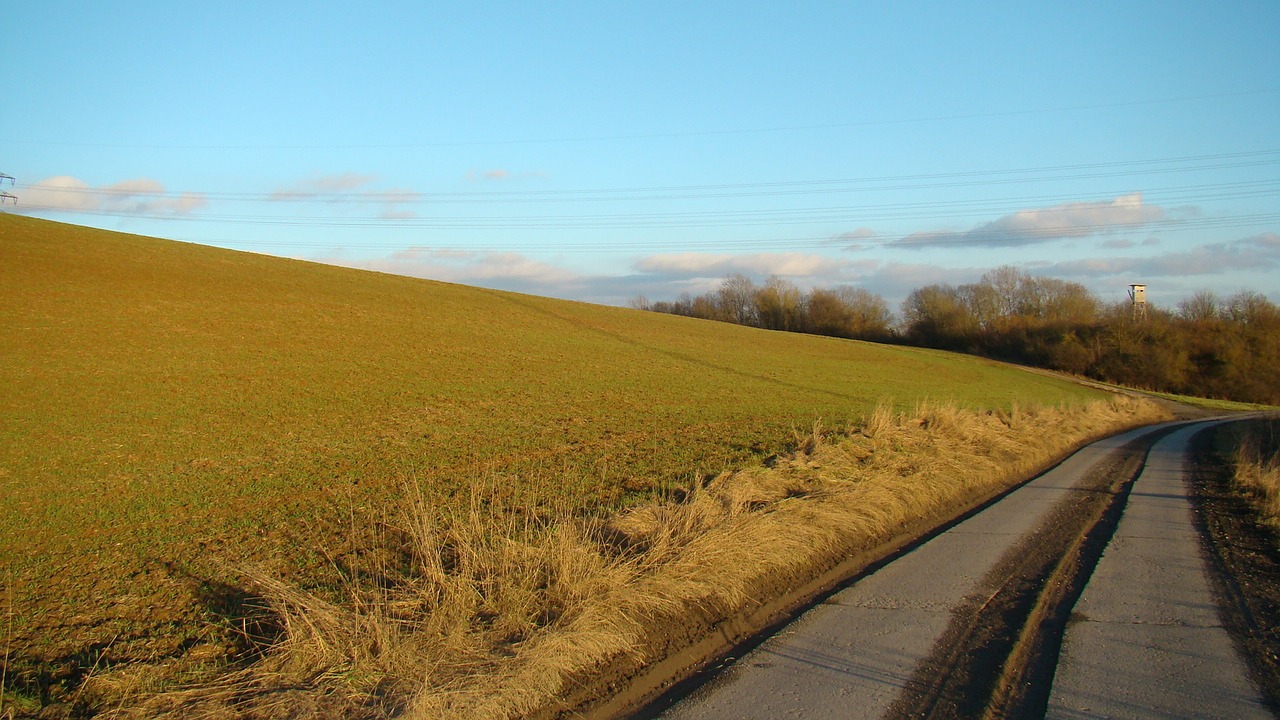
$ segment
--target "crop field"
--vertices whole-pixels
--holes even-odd
[[[0,603],[4,604],[7,692],[53,696],[102,667],[202,656],[214,661],[235,651],[237,604],[246,600],[239,570],[250,566],[315,585],[343,546],[410,489],[432,504],[449,507],[482,482],[507,503],[565,515],[621,508],[784,451],[819,420],[833,427],[872,412],[882,400],[901,410],[928,399],[976,410],[1081,403],[1104,393],[974,358],[922,350],[765,331],[718,323],[478,289],[102,231],[0,213]]]

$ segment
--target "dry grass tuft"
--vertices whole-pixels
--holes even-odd
[[[613,669],[645,666],[678,649],[681,636],[670,628],[704,628],[750,610],[839,562],[850,553],[877,545],[914,520],[937,516],[974,495],[1006,486],[1087,439],[1161,417],[1155,406],[1118,397],[1081,408],[1022,408],[1009,413],[964,411],[938,403],[921,404],[912,415],[898,415],[884,403],[859,424],[836,433],[816,424],[797,438],[797,450],[772,465],[690,482],[685,492],[608,517],[569,512],[538,513],[504,498],[494,483],[480,482],[460,509],[437,506],[411,486],[401,515],[387,520],[361,561],[334,561],[341,574],[339,600],[296,587],[260,570],[247,573],[281,620],[284,638],[257,661],[202,686],[158,695],[111,715],[126,717],[278,717],[316,714],[368,719],[403,714],[411,717],[498,720],[558,712],[565,699]]]
[[[1246,424],[1235,455],[1235,482],[1251,496],[1264,521],[1280,531],[1280,418],[1273,418]]]
[[[892,403],[882,400],[877,405],[873,412],[865,418],[861,424],[853,429],[854,433],[860,434],[867,438],[872,440],[885,435],[902,421],[900,417],[894,410]]]

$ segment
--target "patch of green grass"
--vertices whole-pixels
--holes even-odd
[[[1184,404],[1211,410],[1219,410],[1231,412],[1246,412],[1276,410],[1280,407],[1268,405],[1227,400],[1206,398],[1151,391],[1144,391],[1149,395]]]
[[[800,335],[466,287],[140,237],[0,214],[0,564],[13,569],[19,651],[55,658],[110,639],[117,655],[165,655],[179,650],[147,639],[152,629],[208,619],[219,605],[198,590],[210,579],[234,584],[234,566],[261,561],[302,575],[330,561],[325,550],[391,503],[408,479],[435,502],[447,504],[480,476],[494,480],[516,501],[565,511],[615,506],[777,452],[818,417],[831,427],[869,412],[886,397],[900,410],[928,398],[972,408],[1071,403],[1103,393],[968,356]]]
[[[1239,412],[1249,412],[1275,410],[1280,410],[1280,406],[1274,406],[1261,404],[1184,395],[1141,388],[1132,387],[1106,382],[1092,380],[1088,383],[1101,387],[1113,388],[1118,392],[1137,393],[1212,411]]]

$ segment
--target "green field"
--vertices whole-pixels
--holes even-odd
[[[0,213],[0,574],[15,621],[9,651],[30,663],[103,652],[120,662],[178,655],[215,629],[239,565],[261,562],[302,577],[327,563],[332,542],[394,502],[404,483],[417,483],[442,504],[480,478],[509,490],[521,502],[588,510],[621,504],[780,451],[818,419],[831,426],[861,415],[886,398],[903,408],[926,398],[981,408],[1069,402],[1103,394],[979,359],[937,352],[751,329],[732,325],[466,287],[95,230]]]

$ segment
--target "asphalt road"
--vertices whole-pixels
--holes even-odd
[[[1080,598],[1064,639],[1047,714],[1049,718],[1073,719],[1078,718],[1271,718],[1221,622],[1211,591],[1200,536],[1195,526],[1183,476],[1183,459],[1195,426],[1162,438],[1151,450],[1145,468],[1134,485],[1120,523]]]
[[[827,599],[658,716],[671,720],[722,718],[879,718],[903,716],[903,701],[919,691],[921,663],[935,650],[958,608],[990,593],[990,571],[1019,548],[1059,502],[1079,488],[1084,477],[1129,442],[1158,428],[1145,428],[1089,445],[1040,477]],[[1070,624],[1050,702],[1051,718],[1108,717],[1269,717],[1217,619],[1180,475],[1181,458],[1193,429],[1180,430],[1158,442],[1132,493],[1114,542],[1109,545],[1077,608],[1079,621]]]

